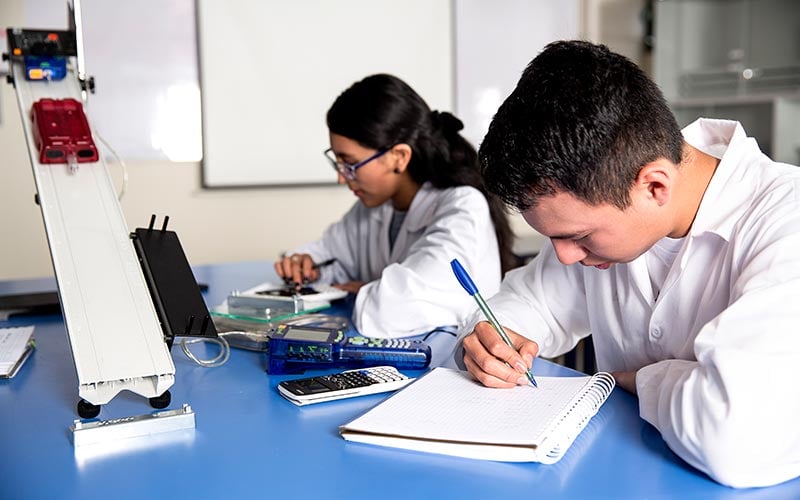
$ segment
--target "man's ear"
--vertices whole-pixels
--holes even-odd
[[[400,143],[393,146],[389,154],[393,160],[393,165],[395,173],[399,173],[405,171],[410,161],[412,153],[412,149],[408,144]]]
[[[673,195],[677,171],[674,165],[665,159],[659,159],[645,164],[639,171],[634,188],[638,192],[644,195],[645,197],[654,201],[660,206],[665,205]]]

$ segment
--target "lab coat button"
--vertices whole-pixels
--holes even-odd
[[[656,327],[651,330],[651,336],[656,339],[657,339],[661,338],[662,334],[662,332],[661,328],[657,327]]]

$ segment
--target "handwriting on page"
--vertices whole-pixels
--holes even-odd
[[[411,390],[400,392],[366,415],[359,424],[369,428],[373,425],[391,427],[395,434],[434,439],[470,442],[491,442],[499,444],[538,444],[556,419],[590,378],[586,377],[541,377],[538,389],[528,386],[522,386],[511,389],[494,389],[484,387],[462,372],[437,370],[425,376],[424,382]],[[437,411],[419,411],[420,408],[435,408]]]

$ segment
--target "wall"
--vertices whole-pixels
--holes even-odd
[[[645,48],[642,41],[645,31],[641,12],[649,0],[583,0],[582,12],[583,16],[583,32],[586,39],[599,43],[606,44],[611,49],[627,57],[638,64],[643,70],[652,76],[652,68],[651,55]]]
[[[524,68],[543,47],[553,40],[580,38],[579,0],[507,0],[488,2],[481,0],[459,0],[455,3],[456,45],[455,64],[456,80],[456,109],[465,126],[463,135],[475,145],[479,145],[488,130],[490,122],[498,108],[515,87]]]

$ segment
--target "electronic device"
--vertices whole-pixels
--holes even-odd
[[[39,154],[39,162],[43,164],[62,163],[72,163],[97,162],[99,158],[82,105],[78,100],[72,98],[62,99],[43,98],[33,103],[31,110],[31,117],[35,144]]]
[[[57,292],[53,291],[47,291],[45,292],[38,292],[19,294],[0,295],[0,321],[6,320],[10,317],[15,315],[30,314],[60,314],[61,310]]]
[[[154,228],[157,215],[153,214],[147,228],[137,228],[130,236],[150,292],[153,304],[159,317],[167,346],[171,348],[175,336],[215,338],[218,334],[176,232],[167,230],[170,216],[164,216],[162,228]]]
[[[346,297],[347,292],[329,284],[317,283],[313,283],[305,285],[297,289],[290,284],[286,284],[264,283],[238,294],[240,296],[246,296],[266,299],[270,298],[286,300],[290,300],[292,296],[300,295],[305,300],[309,302],[319,302],[324,301],[328,302]]]
[[[398,390],[414,380],[399,372],[396,368],[389,366],[381,366],[345,371],[341,373],[284,381],[278,384],[278,392],[286,399],[299,406],[360,396]]]
[[[317,311],[329,307],[332,301],[347,297],[347,292],[326,284],[314,283],[296,289],[290,285],[270,283],[264,283],[243,292],[234,291],[227,299],[227,313],[248,317],[268,319],[283,315]]]
[[[281,318],[278,323],[267,320],[255,318],[246,318],[212,311],[211,315],[219,335],[225,339],[231,347],[254,351],[267,352],[269,340],[277,328],[277,324],[287,324],[299,326],[310,326],[347,331],[351,326],[350,321],[347,317],[316,313],[292,315],[288,317]],[[0,297],[0,305],[2,305],[2,297]]]
[[[382,365],[390,365],[402,369],[418,370],[426,368],[431,362],[431,349],[429,345],[420,340],[370,338],[360,336],[348,337],[343,330],[308,326],[280,325],[270,338],[267,352],[268,362],[267,373],[274,374],[301,373],[307,369],[319,369],[335,367],[354,368]]]
[[[24,56],[24,67],[26,79],[31,81],[40,80],[61,80],[66,76],[67,70],[66,58],[58,56],[53,57],[45,56]]]
[[[13,28],[7,28],[7,35],[9,54],[14,57],[29,56],[41,56],[46,57],[63,56],[77,56],[77,47],[76,32],[72,30],[48,30]]]

